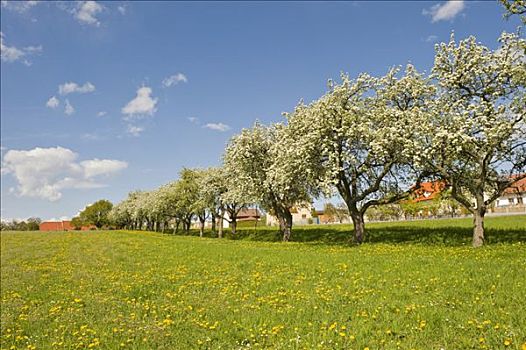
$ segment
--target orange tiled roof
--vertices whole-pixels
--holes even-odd
[[[415,197],[413,199],[414,202],[419,202],[424,201],[431,200],[435,198],[439,195],[441,191],[443,191],[446,186],[444,181],[435,181],[431,182],[426,182],[420,183],[420,187],[413,189],[413,193]]]
[[[522,179],[518,181],[508,188],[503,192],[509,194],[514,194],[519,193],[526,192],[526,178],[522,178]]]

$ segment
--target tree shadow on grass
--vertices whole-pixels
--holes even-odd
[[[470,245],[472,241],[473,231],[470,227],[447,226],[443,227],[432,228],[404,226],[394,227],[370,228],[366,241],[373,243],[405,243],[422,244],[445,245],[449,246]],[[512,229],[503,229],[487,228],[485,231],[486,244],[526,242],[526,230]]]
[[[420,244],[453,246],[470,245],[472,240],[472,231],[471,227],[447,226],[434,228],[397,225],[385,227],[369,227],[366,232],[365,243],[410,244]],[[328,227],[305,228],[299,227],[293,230],[292,241],[312,244],[335,245],[352,245],[354,233],[351,226],[346,229],[328,226]],[[283,238],[277,229],[267,228],[255,230],[239,230],[234,237],[228,230],[224,234],[225,239],[267,242],[280,242]],[[526,229],[504,229],[486,228],[486,244],[526,242]],[[218,236],[207,230],[204,237],[215,238]],[[188,235],[195,235],[199,233],[191,231]]]
[[[470,245],[472,240],[472,229],[470,220],[461,219],[451,221],[429,220],[370,224],[366,226],[365,243],[412,244],[455,246]],[[301,226],[293,227],[292,242],[303,242],[308,244],[337,245],[352,245],[354,234],[352,225],[314,225],[310,226]],[[526,242],[526,224],[522,227],[522,217],[515,217],[514,219],[498,218],[485,227],[486,244],[509,244],[519,242]],[[224,239],[269,242],[279,242],[283,239],[276,227],[262,226],[264,227],[239,228],[235,236],[228,229],[224,230]],[[217,235],[210,230],[206,230],[204,236],[210,238],[217,238]],[[199,230],[192,230],[187,233],[178,233],[183,235],[198,236]]]

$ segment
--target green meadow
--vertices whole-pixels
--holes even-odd
[[[110,231],[70,232],[1,232],[1,349],[10,349],[315,349],[526,349],[526,216],[486,218],[488,245],[478,249],[471,248],[471,220],[460,219],[370,224],[366,243],[358,247],[349,243],[352,227],[344,225],[298,227],[293,230],[293,242],[282,244],[273,228],[243,228],[237,237],[215,238],[209,231],[206,238],[149,232]]]

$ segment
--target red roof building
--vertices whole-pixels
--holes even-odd
[[[505,189],[504,193],[507,194],[516,194],[525,193],[526,191],[526,177],[519,180],[511,186],[506,189]]]
[[[413,197],[412,202],[419,202],[431,200],[435,199],[445,188],[445,182],[441,181],[435,181],[431,182],[424,182],[419,184],[421,185],[413,190]]]

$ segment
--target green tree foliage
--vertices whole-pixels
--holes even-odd
[[[110,224],[109,218],[109,214],[113,206],[112,203],[107,200],[100,200],[86,207],[79,215],[79,219],[82,223],[95,225],[99,229],[106,225]]]
[[[39,224],[41,223],[41,219],[36,217],[31,217],[30,219],[24,220],[1,221],[0,226],[0,231],[35,231],[39,230]]]
[[[79,217],[81,216],[76,216],[71,220],[71,224],[74,228],[75,230],[79,230],[84,226],[86,226],[86,223]]]
[[[28,219],[27,220],[27,229],[30,231],[35,231],[39,230],[39,226],[42,221],[40,218],[36,217],[32,217]]]

